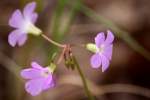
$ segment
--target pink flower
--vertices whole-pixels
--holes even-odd
[[[39,94],[44,90],[46,90],[54,86],[54,82],[52,76],[52,70],[48,67],[44,68],[35,62],[32,62],[31,64],[32,68],[25,69],[21,71],[21,75],[23,78],[28,80],[25,85],[25,87],[26,91],[32,95],[33,96],[35,96]]]
[[[16,29],[14,30],[9,34],[8,39],[9,44],[13,47],[17,44],[20,46],[21,46],[26,42],[27,38],[27,33],[31,33],[37,35],[39,35],[41,32],[41,30],[34,26],[35,21],[36,22],[38,15],[38,14],[34,12],[36,5],[36,3],[34,2],[30,2],[32,3],[27,4],[24,9],[22,14],[21,11],[19,9],[15,10],[10,19],[9,20],[9,25],[14,28]]]
[[[114,36],[112,32],[111,31],[107,31],[107,37],[105,40],[105,36],[103,32],[97,34],[97,36],[95,38],[95,44],[91,44],[91,43],[87,45],[87,49],[95,53],[91,58],[91,66],[94,68],[99,68],[102,64],[102,72],[104,72],[109,66],[109,61],[110,61],[112,57],[112,53],[113,45],[112,43],[114,39]]]

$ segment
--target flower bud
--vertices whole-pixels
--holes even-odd
[[[87,45],[86,43],[86,49],[94,53],[96,53],[97,49],[96,45],[92,43],[88,43]]]

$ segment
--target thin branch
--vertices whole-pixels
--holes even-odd
[[[103,85],[99,86],[88,80],[86,80],[88,84],[89,89],[93,95],[97,96],[100,95],[104,95],[108,93],[129,93],[138,95],[143,96],[149,98],[150,98],[150,90],[146,88],[134,85],[128,84],[115,84]],[[83,87],[82,81],[79,76],[71,75],[67,76],[69,75],[65,76],[63,76],[59,79],[59,83],[62,84],[69,84],[77,86]]]
[[[54,41],[45,35],[46,34],[41,34],[42,37],[49,42],[59,47],[64,48],[67,46],[65,45],[63,45]]]
[[[19,65],[18,65],[10,58],[2,52],[0,50],[0,56],[1,60],[0,58],[0,64],[2,64],[6,69],[12,73],[20,80],[21,80],[19,73],[21,69],[20,69]]]

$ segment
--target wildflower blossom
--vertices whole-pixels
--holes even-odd
[[[109,61],[110,61],[112,57],[112,53],[113,45],[112,43],[114,39],[114,36],[112,32],[111,31],[107,31],[107,37],[105,40],[105,36],[103,32],[99,33],[98,34],[95,38],[95,44],[91,43],[90,43],[86,45],[87,49],[95,53],[91,58],[91,66],[94,68],[99,68],[102,64],[102,72],[104,72],[109,66]]]
[[[14,28],[16,29],[14,30],[9,34],[8,39],[9,44],[13,47],[17,44],[20,46],[22,46],[24,44],[27,39],[27,33],[30,33],[35,35],[39,35],[41,34],[41,30],[37,28],[34,24],[36,22],[38,15],[38,14],[34,12],[34,11],[36,7],[36,3],[34,2],[30,2],[32,3],[29,3],[24,7],[23,12],[22,14],[21,11],[19,9],[15,10],[10,19],[9,20],[9,25]]]
[[[53,63],[52,66],[43,68],[43,67],[38,64],[39,63],[33,62],[31,64],[32,68],[25,69],[21,71],[21,75],[23,78],[28,80],[25,85],[25,88],[28,93],[29,93],[33,96],[35,96],[39,94],[44,90],[46,90],[54,86],[54,82],[53,79],[52,74],[55,68],[55,66]],[[53,68],[50,68],[51,67]]]

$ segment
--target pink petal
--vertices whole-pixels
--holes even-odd
[[[37,21],[38,15],[39,14],[35,13],[33,15],[32,13],[31,21],[33,24]]]
[[[28,3],[24,8],[23,12],[24,16],[27,15],[31,16],[29,15],[32,14],[34,11],[36,7],[36,2],[30,2],[32,3]]]
[[[19,38],[19,34],[21,34],[21,31],[19,30],[15,30],[13,31],[9,34],[8,39],[9,44],[13,47],[16,45]]]
[[[46,90],[54,86],[54,81],[53,83],[52,75],[49,75],[49,76],[46,80],[44,84],[46,85],[43,86],[43,90]]]
[[[107,37],[105,41],[105,44],[109,44],[113,42],[114,38],[114,36],[112,32],[108,30],[107,33]]]
[[[36,62],[34,60],[31,64],[32,68],[39,69],[39,70],[43,70],[44,68]]]
[[[107,59],[111,60],[112,56],[113,46],[112,44],[110,45],[106,45],[108,46],[104,48],[104,49],[103,56],[104,54],[107,58]]]
[[[103,55],[101,55],[102,63],[102,72],[106,71],[106,70],[109,66],[109,60]]]
[[[99,54],[94,54],[91,58],[91,66],[94,68],[99,68],[101,64],[101,58]]]
[[[25,86],[26,91],[32,95],[33,96],[35,96],[41,93],[43,89],[43,87],[45,84],[44,85],[46,78],[37,78],[39,79],[34,79],[27,82]]]
[[[17,28],[21,27],[24,22],[23,16],[20,10],[16,9],[18,10],[15,10],[13,14],[12,15],[12,16],[9,20],[9,25],[12,27]]]
[[[23,11],[24,17],[29,20],[31,21],[34,13],[34,11],[36,7],[36,2],[30,2],[32,3],[28,3],[25,7]],[[34,14],[34,16],[35,16],[35,15]]]
[[[100,32],[100,34],[99,32],[95,38],[95,42],[98,47],[100,47],[103,42],[104,42],[105,38],[105,36],[103,32]]]
[[[41,72],[41,70],[33,68],[27,68],[29,69],[25,69],[21,71],[21,76],[25,79],[30,79],[41,78],[42,77]]]
[[[27,34],[21,34],[19,37],[18,41],[18,45],[21,46],[26,42],[27,38]]]

